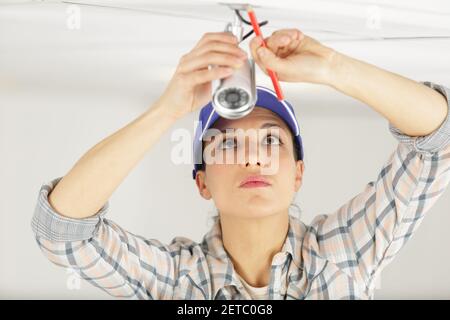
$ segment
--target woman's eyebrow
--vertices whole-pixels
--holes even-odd
[[[279,127],[279,128],[284,130],[279,124],[275,123],[265,123],[259,128],[267,128],[272,127],[274,126]]]
[[[274,123],[265,123],[260,126],[261,129],[265,128],[274,127],[274,126],[279,128],[285,131],[286,130],[279,125],[280,124]],[[224,128],[219,131],[222,133],[226,133],[226,130],[236,130],[236,128],[230,127],[226,128]]]

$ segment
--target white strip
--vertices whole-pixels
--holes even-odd
[[[296,134],[294,135],[299,135],[299,127],[296,119],[294,115],[287,104],[284,101],[280,101],[287,110],[293,121],[296,127]],[[257,89],[260,89],[271,94],[278,99],[278,98],[275,93],[263,87],[259,87],[258,85]]]
[[[208,128],[208,126],[215,111],[215,110],[213,107],[211,114],[210,112],[210,116],[209,116],[206,124],[199,138],[199,141],[201,141],[205,132]]]

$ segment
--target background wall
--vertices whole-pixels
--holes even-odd
[[[84,282],[74,286],[73,275],[45,260],[35,243],[30,224],[40,186],[46,181],[65,174],[82,154],[99,141],[133,120],[156,100],[170,77],[181,55],[190,50],[204,32],[222,30],[229,11],[210,2],[156,2],[146,6],[139,1],[129,1],[135,9],[124,10],[72,5],[55,1],[7,1],[0,4],[0,194],[0,298],[111,299],[108,295]],[[278,10],[258,9],[258,17],[270,21],[263,31],[267,36],[278,27],[294,26],[339,51],[418,81],[428,80],[450,86],[450,40],[441,36],[450,34],[450,4],[442,1],[427,1],[427,6],[421,1],[396,1],[396,8],[380,0],[379,13],[368,17],[369,1],[341,2],[349,6],[345,12],[330,13],[326,1],[321,1],[307,13],[308,6],[299,1],[304,11],[286,10],[291,1],[280,1]],[[306,173],[298,199],[306,223],[318,214],[332,212],[363,189],[368,181],[375,179],[397,142],[390,134],[386,120],[365,105],[324,86],[282,83],[286,97],[295,107],[304,140]],[[192,165],[174,165],[170,160],[171,134],[175,128],[186,128],[193,133],[197,113],[178,121],[150,151],[112,196],[109,217],[134,233],[168,242],[175,236],[186,236],[199,241],[209,227],[208,218],[213,206],[199,196],[191,176]],[[450,257],[448,229],[450,225],[450,191],[446,191],[428,215],[417,232],[382,276],[375,298],[450,298]],[[81,28],[71,28],[67,19],[74,10],[81,10]],[[270,81],[258,70],[257,83],[271,87]],[[370,17],[374,18],[375,29],[366,23]]]

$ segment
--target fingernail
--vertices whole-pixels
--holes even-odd
[[[260,45],[262,42],[262,38],[260,36],[256,36],[255,39],[256,44]]]
[[[265,48],[263,47],[261,47],[257,49],[257,53],[259,56],[263,56],[267,54],[265,53],[267,53]]]

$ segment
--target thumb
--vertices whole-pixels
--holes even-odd
[[[261,46],[256,51],[257,54],[260,60],[260,61],[264,67],[271,69],[276,72],[282,68],[283,61],[272,52],[272,51],[265,47]]]

